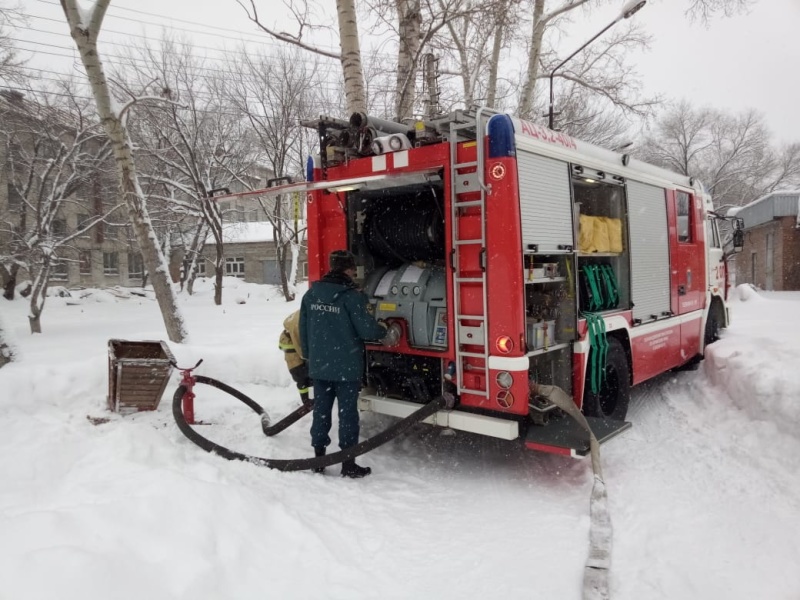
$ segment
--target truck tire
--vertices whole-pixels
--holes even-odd
[[[721,306],[718,302],[713,302],[708,315],[705,328],[704,337],[704,347],[709,345],[719,340],[720,338],[720,332],[724,327],[724,317]]]
[[[605,376],[602,386],[597,394],[592,393],[587,372],[587,380],[584,387],[583,409],[584,415],[622,421],[626,418],[630,400],[630,373],[628,359],[622,344],[617,338],[609,336],[607,357],[605,369]]]

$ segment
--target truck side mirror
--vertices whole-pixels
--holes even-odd
[[[733,251],[735,253],[742,252],[744,244],[744,233],[743,229],[737,229],[733,231],[732,239]]]

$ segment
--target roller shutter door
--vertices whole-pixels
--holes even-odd
[[[644,322],[653,320],[653,315],[660,316],[670,310],[670,276],[668,232],[665,189],[633,181],[627,181],[627,190],[630,233],[632,277],[631,284],[631,295],[633,303],[633,317]]]
[[[530,244],[538,245],[538,253],[565,253],[564,249],[558,246],[574,246],[573,233],[569,167],[566,162],[540,156],[521,150],[518,154],[518,165],[523,248],[527,250]]]

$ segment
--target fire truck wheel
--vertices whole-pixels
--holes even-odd
[[[706,323],[704,335],[704,346],[707,346],[719,340],[720,338],[720,332],[724,325],[724,317],[722,313],[722,309],[719,303],[714,302],[711,307]]]
[[[598,393],[592,393],[588,380],[586,383],[583,404],[585,415],[623,421],[626,416],[630,400],[630,376],[629,365],[626,353],[621,342],[616,338],[608,336],[608,348],[604,381]]]

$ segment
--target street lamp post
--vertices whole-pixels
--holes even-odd
[[[601,36],[618,22],[624,19],[628,19],[645,5],[647,0],[628,0],[623,6],[620,12],[615,19],[555,67],[551,72],[549,76],[549,101],[548,126],[552,131],[554,124],[554,103],[553,80],[555,73],[570,60],[580,52]]]

